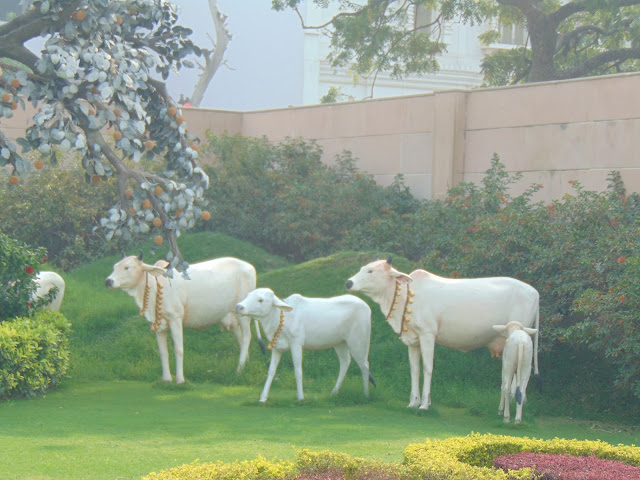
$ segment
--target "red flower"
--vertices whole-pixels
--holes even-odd
[[[43,257],[41,263],[43,264],[47,263],[48,260],[47,257]]]
[[[29,266],[25,268],[25,272],[28,274],[33,274],[34,272],[34,271],[33,267]]]
[[[625,262],[627,258],[624,256],[622,256],[617,259],[617,263],[623,263]]]

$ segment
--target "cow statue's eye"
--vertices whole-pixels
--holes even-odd
[[[368,271],[369,274],[373,273],[373,271],[374,270],[370,269]]]
[[[259,299],[258,301],[259,303],[263,303],[263,299]]]

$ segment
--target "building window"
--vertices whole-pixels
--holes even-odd
[[[527,40],[528,33],[526,27],[523,25],[514,24],[512,25],[499,25],[498,30],[500,35],[500,39],[499,43],[509,45],[525,45]]]
[[[21,14],[25,11],[25,5],[21,5],[21,3],[26,3],[21,0],[0,0],[0,22],[6,22],[12,20],[17,16]]]

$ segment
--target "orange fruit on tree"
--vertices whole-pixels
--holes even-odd
[[[155,217],[153,220],[153,225],[156,227],[161,227],[162,225],[162,221],[159,217]]]
[[[208,221],[211,217],[211,216],[210,212],[206,211],[204,211],[201,213],[201,217],[204,221]]]
[[[16,110],[18,106],[17,101],[16,103],[15,101],[11,103],[10,108],[12,110]]]
[[[102,178],[98,175],[94,175],[91,177],[91,181],[93,184],[97,184],[100,183],[101,179]]]
[[[177,211],[176,209],[175,217],[177,218],[181,216],[183,212],[183,210],[182,209],[178,209]]]
[[[154,242],[156,245],[160,245],[162,244],[164,240],[162,236],[158,235],[154,237]]]
[[[117,107],[113,109],[113,112],[116,117],[118,117],[120,116],[122,112],[120,108]]]
[[[19,183],[19,177],[12,175],[11,177],[10,175],[9,182],[10,184],[15,185]]]
[[[156,196],[160,196],[163,192],[163,191],[162,187],[158,186],[156,186],[154,190],[154,192]]]
[[[133,190],[131,189],[127,189],[125,192],[125,197],[129,199],[132,198],[133,194]]]
[[[115,131],[113,134],[113,138],[117,141],[121,139],[123,136],[123,134],[119,131]]]
[[[147,140],[144,144],[147,150],[152,150],[155,146],[156,145],[154,141],[150,140]]]
[[[13,99],[13,95],[7,92],[6,92],[1,96],[2,102],[7,103],[11,102]]]
[[[41,170],[44,166],[44,162],[40,160],[38,160],[34,163],[34,167],[39,170],[40,168]]]
[[[129,213],[132,215],[136,215],[136,210],[132,207],[129,208]]]
[[[123,22],[123,20],[121,16],[117,16],[116,19],[116,24],[121,25]]]
[[[86,17],[86,13],[83,11],[76,11],[75,13],[74,11],[75,17],[75,19],[83,21]],[[73,13],[72,16],[73,18]]]
[[[168,110],[169,115],[171,116],[175,116],[177,112],[177,109],[174,107],[170,107]]]
[[[15,88],[19,88],[21,86],[21,82],[16,78],[13,78],[11,81],[11,86]]]
[[[180,125],[185,122],[185,120],[183,116],[179,116],[176,118],[176,122],[179,126]]]
[[[150,209],[152,204],[151,205],[151,201],[148,199],[147,199],[142,202],[142,207],[146,209]]]

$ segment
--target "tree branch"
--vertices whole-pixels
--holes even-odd
[[[205,66],[195,87],[190,99],[190,103],[194,106],[199,106],[202,100],[204,94],[211,80],[222,62],[228,44],[231,36],[225,24],[225,18],[220,12],[217,5],[217,0],[209,0],[209,6],[216,34],[216,41],[214,45],[214,50],[210,55],[205,53]]]
[[[589,58],[579,65],[573,68],[564,71],[558,72],[558,79],[568,79],[581,77],[598,68],[609,63],[616,62],[623,62],[632,59],[640,59],[640,48],[630,48],[626,49],[618,49],[606,51]]]
[[[589,0],[573,0],[557,9],[554,13],[550,14],[549,18],[554,22],[556,26],[558,25],[572,15],[582,11],[588,10],[593,3]],[[617,0],[609,7],[610,9],[626,7],[640,4],[640,0]]]

